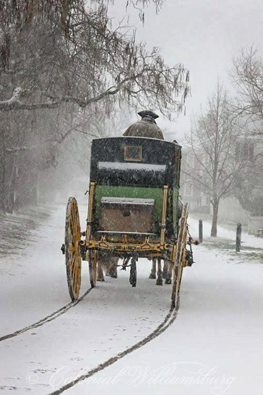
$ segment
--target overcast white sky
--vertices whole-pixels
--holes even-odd
[[[132,16],[130,21],[137,29],[137,39],[146,42],[149,48],[155,46],[159,47],[166,62],[171,64],[182,63],[190,70],[192,97],[187,103],[187,117],[180,116],[176,123],[171,124],[160,119],[158,124],[171,132],[174,131],[174,136],[180,136],[190,128],[190,118],[193,112],[197,114],[201,105],[205,106],[206,100],[215,88],[218,78],[227,85],[229,85],[229,75],[232,65],[232,59],[239,55],[241,48],[249,48],[252,44],[257,49],[261,57],[263,53],[263,0],[165,0],[161,9],[157,15],[154,6],[149,6],[145,11],[146,18],[144,26],[140,23],[137,11],[127,10]],[[116,22],[126,15],[125,6],[127,0],[116,0],[111,13]]]

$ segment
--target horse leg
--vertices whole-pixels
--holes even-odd
[[[152,261],[152,265],[151,272],[149,276],[149,279],[156,279],[156,258],[153,258]]]
[[[163,267],[162,275],[163,279],[166,279],[167,278],[168,270],[168,263],[165,259],[163,265]]]
[[[166,261],[167,265],[167,273],[165,281],[165,284],[171,284],[172,274],[172,266],[171,262]]]
[[[158,262],[157,275],[156,285],[163,285],[162,272],[161,262],[161,258],[158,258]]]
[[[98,266],[97,264],[98,269],[97,274],[97,281],[105,281],[104,276],[102,265],[102,261],[101,263],[98,259]]]
[[[111,258],[108,271],[108,275],[112,277],[112,278],[116,278],[118,277],[117,274],[117,268],[118,258],[112,257],[114,258]]]

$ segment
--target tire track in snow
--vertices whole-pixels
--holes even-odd
[[[161,323],[148,335],[138,342],[131,346],[127,349],[119,353],[100,364],[96,367],[86,372],[79,376],[75,379],[68,383],[48,395],[58,395],[64,392],[73,387],[79,383],[91,377],[110,366],[117,362],[121,359],[133,352],[139,349],[154,339],[159,336],[173,323],[177,317],[178,310],[179,306],[179,300],[176,307],[171,307],[169,312]]]
[[[28,331],[39,327],[44,325],[45,324],[54,320],[64,314],[69,310],[74,307],[78,304],[91,292],[92,288],[89,288],[82,296],[75,301],[70,302],[67,304],[63,306],[54,312],[35,322],[25,327],[11,333],[4,335],[0,337],[0,342],[3,341],[7,340],[20,335]]]

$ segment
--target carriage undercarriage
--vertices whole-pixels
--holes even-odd
[[[139,258],[145,258],[158,261],[158,268],[162,259],[169,266],[169,279],[166,283],[172,283],[172,287],[171,298],[173,307],[178,304],[183,268],[189,265],[189,252],[187,252],[187,246],[189,243],[188,235],[187,218],[188,214],[187,205],[184,206],[181,215],[177,240],[165,240],[165,222],[167,205],[163,204],[163,220],[161,232],[159,240],[155,235],[132,234],[134,235],[112,232],[108,232],[95,238],[91,236],[91,230],[93,210],[92,204],[95,185],[91,185],[89,197],[89,205],[86,231],[81,232],[77,202],[75,198],[70,198],[68,202],[66,219],[65,238],[65,243],[62,249],[66,256],[67,277],[69,292],[72,300],[78,299],[80,290],[81,280],[81,264],[82,260],[88,261],[89,269],[90,283],[91,287],[95,287],[98,279],[99,259],[100,254],[106,255],[109,259],[113,258],[123,259],[123,263],[120,265],[122,269],[130,268],[129,282],[135,288],[137,281],[137,262]],[[164,186],[164,201],[166,201],[167,188]]]

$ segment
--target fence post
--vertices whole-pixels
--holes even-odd
[[[240,252],[241,242],[241,238],[242,226],[239,222],[239,224],[237,224],[236,233],[236,252]]]
[[[199,223],[199,243],[202,243],[203,241],[203,222],[200,218]]]

